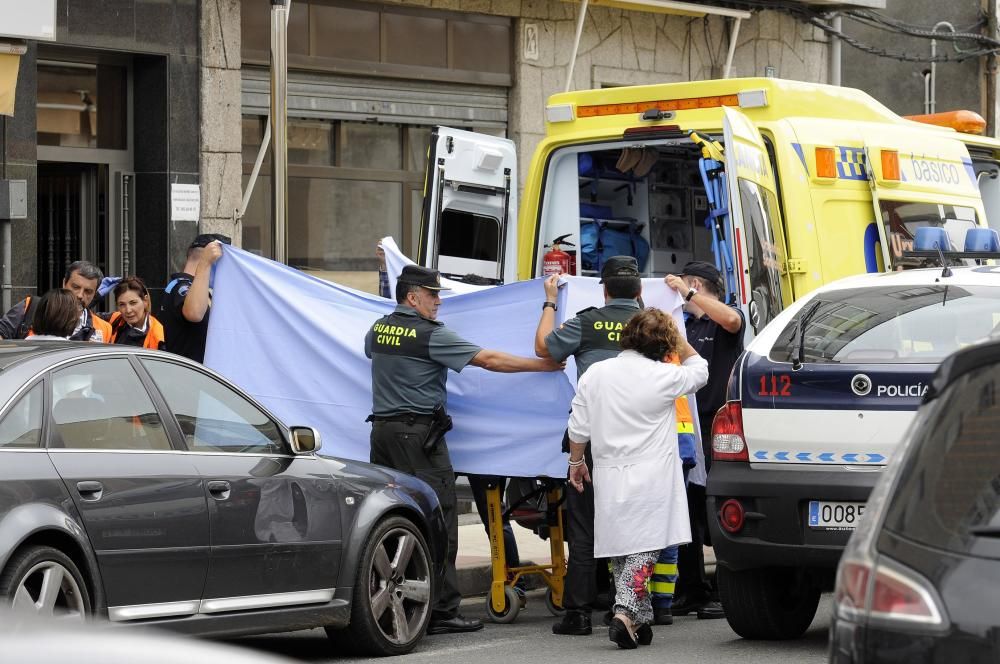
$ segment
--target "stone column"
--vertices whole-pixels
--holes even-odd
[[[241,88],[241,0],[204,0],[201,4],[201,116],[200,139],[201,209],[200,232],[219,232],[230,236],[237,247],[241,242],[242,228],[235,216],[242,199]]]

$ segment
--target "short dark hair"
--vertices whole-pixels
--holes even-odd
[[[618,276],[612,276],[604,279],[603,282],[610,296],[616,299],[634,299],[638,297],[641,292],[642,283],[640,277]]]
[[[717,283],[711,280],[707,279],[703,277],[696,276],[695,278],[697,278],[701,281],[703,290],[707,290],[707,291],[718,299],[722,299],[722,294],[719,289]]]
[[[682,340],[680,331],[671,316],[656,308],[647,308],[634,315],[628,322],[621,336],[621,347],[626,350],[633,350],[652,360],[663,361],[666,356],[676,353],[680,350]]]
[[[102,270],[92,263],[88,261],[80,260],[72,263],[68,266],[65,272],[63,283],[69,280],[74,273],[78,273],[82,277],[89,280],[93,280],[102,281],[104,277]]]
[[[32,332],[37,335],[48,335],[68,338],[74,331],[80,315],[80,306],[77,299],[69,289],[57,288],[49,291],[42,295],[34,309],[31,325]]]
[[[399,305],[405,303],[406,299],[408,293],[419,290],[422,286],[397,280],[395,291],[396,301]]]
[[[148,294],[148,290],[143,280],[139,277],[134,275],[123,278],[115,288],[113,292],[114,299],[117,304],[117,299],[127,291],[133,291],[138,293],[140,297],[145,298]]]

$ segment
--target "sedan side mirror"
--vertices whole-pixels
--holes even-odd
[[[311,454],[320,451],[322,444],[320,433],[315,429],[311,427],[291,427],[291,445],[293,453],[297,455]]]

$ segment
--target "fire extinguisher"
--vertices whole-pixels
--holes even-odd
[[[560,245],[575,246],[572,243],[566,242],[566,238],[570,236],[570,233],[556,238],[552,243],[551,248],[543,257],[543,276],[548,276],[554,274],[571,274],[571,256],[562,250]]]

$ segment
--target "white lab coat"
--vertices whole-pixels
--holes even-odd
[[[703,387],[708,378],[708,363],[696,354],[679,366],[651,360],[634,351],[624,351],[616,357],[594,364],[579,381],[569,422],[569,439],[579,442],[590,440],[594,466],[591,471],[595,494],[595,526],[594,557],[603,558],[657,550],[691,541],[686,493],[678,450],[674,399]]]

